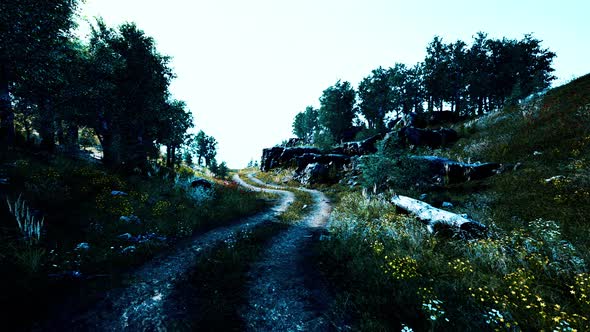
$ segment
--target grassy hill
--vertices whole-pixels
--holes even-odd
[[[325,273],[338,288],[340,302],[333,309],[333,315],[351,322],[355,329],[370,331],[405,330],[533,330],[580,331],[590,329],[590,276],[588,270],[590,259],[590,230],[588,218],[590,205],[590,74],[567,84],[498,111],[454,125],[462,138],[450,148],[435,150],[421,148],[403,152],[414,155],[436,155],[459,161],[504,163],[506,171],[483,180],[440,186],[414,186],[421,175],[419,167],[408,167],[403,163],[382,162],[400,157],[400,151],[380,151],[379,174],[397,174],[398,178],[389,182],[389,190],[376,196],[353,192],[344,195],[334,212],[331,227],[332,236],[318,247]],[[399,213],[387,200],[393,192],[421,195],[434,204],[445,201],[453,204],[451,211],[467,215],[488,225],[490,231],[482,238],[468,239],[457,236],[432,236],[423,225],[410,216]],[[369,174],[365,174],[365,185],[373,180]]]

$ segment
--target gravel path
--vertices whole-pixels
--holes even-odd
[[[328,200],[324,194],[318,191],[300,188],[312,195],[314,203],[307,217],[273,240],[260,261],[253,266],[250,276],[249,304],[242,315],[246,322],[249,331],[322,331],[331,330],[331,326],[323,314],[329,304],[329,296],[317,273],[306,258],[309,254],[309,246],[325,227],[331,211],[331,207]],[[268,185],[250,175],[251,180],[261,185]],[[285,189],[279,186],[270,186],[277,189]]]
[[[66,325],[68,330],[103,331],[159,331],[166,330],[166,324],[168,317],[172,317],[185,308],[177,308],[174,304],[174,299],[169,297],[173,292],[175,284],[180,281],[193,269],[199,255],[207,249],[232,236],[237,232],[250,229],[264,222],[272,221],[290,205],[295,199],[293,193],[282,190],[257,188],[246,183],[236,175],[233,180],[251,190],[268,192],[278,194],[280,198],[274,207],[267,211],[239,221],[227,227],[220,227],[195,237],[175,247],[173,251],[158,257],[145,265],[132,276],[133,283],[125,289],[111,291],[97,307],[83,315],[77,317],[66,323],[62,322],[58,325]],[[48,329],[57,328],[53,326]]]

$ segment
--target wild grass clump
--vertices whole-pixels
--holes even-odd
[[[9,211],[17,221],[18,227],[26,242],[31,245],[39,243],[41,237],[41,233],[44,223],[44,218],[39,219],[31,210],[20,194],[16,201],[11,203],[10,199],[7,197],[6,199]]]
[[[321,243],[321,251],[326,272],[339,289],[340,298],[346,298],[334,312],[345,312],[354,318],[357,329],[400,330],[403,324],[416,330],[473,330],[477,329],[524,330],[589,330],[588,287],[584,286],[588,277],[588,266],[577,247],[564,239],[559,223],[539,218],[508,232],[493,225],[490,237],[468,241],[430,235],[422,223],[408,216],[398,214],[384,195],[374,196],[353,194],[344,197],[333,213],[330,229],[331,237]]]

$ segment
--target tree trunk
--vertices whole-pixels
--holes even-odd
[[[53,152],[55,147],[55,117],[49,100],[45,98],[41,98],[39,104],[41,111],[39,122],[39,132],[41,139],[40,145],[42,149],[46,151]]]
[[[67,123],[66,126],[65,140],[66,144],[65,146],[66,150],[67,153],[72,154],[76,154],[79,150],[79,145],[78,143],[79,139],[78,126],[72,123]]]
[[[13,146],[15,137],[14,120],[14,113],[11,106],[9,87],[8,69],[6,63],[0,62],[0,138],[0,151],[7,151],[9,147]]]
[[[433,233],[441,229],[449,228],[455,232],[462,231],[469,233],[477,233],[485,230],[486,226],[478,222],[457,214],[436,208],[424,202],[404,196],[396,195],[392,197],[391,202],[400,209],[414,215],[420,220],[425,223],[429,232]]]

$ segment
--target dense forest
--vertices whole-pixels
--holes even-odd
[[[91,147],[94,141],[98,140],[104,163],[113,168],[146,170],[148,159],[156,160],[162,147],[166,147],[166,166],[179,165],[182,158],[191,162],[194,155],[200,165],[204,160],[208,167],[215,160],[216,140],[201,131],[196,135],[186,132],[194,126],[192,114],[183,101],[173,99],[168,88],[175,75],[170,66],[170,57],[158,52],[155,41],[133,23],[127,23],[115,28],[108,27],[101,19],[96,19],[87,38],[82,39],[75,36],[76,14],[80,1],[35,2],[8,1],[0,5],[0,27],[3,32],[0,42],[0,125],[1,149],[4,153],[13,146],[34,146],[51,153],[58,147],[61,152],[76,153],[84,143]]]

